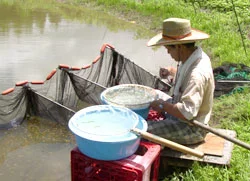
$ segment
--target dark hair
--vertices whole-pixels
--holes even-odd
[[[188,48],[191,48],[195,46],[195,42],[190,42],[192,43],[188,43],[182,44]]]
[[[191,48],[195,46],[195,42],[190,42],[192,43],[185,43],[181,45],[183,45],[187,47],[187,48]],[[177,44],[173,45],[165,45],[164,44],[165,48],[172,47],[170,48],[175,48],[175,47]]]
[[[169,48],[175,48],[175,45],[165,45],[164,44],[165,48],[171,47]]]

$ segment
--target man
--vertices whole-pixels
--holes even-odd
[[[174,18],[170,18],[163,21],[163,28],[162,32],[154,37],[148,42],[148,46],[165,46],[168,52],[174,60],[178,62],[177,71],[175,77],[172,96],[163,95],[164,99],[158,99],[151,103],[151,108],[156,111],[161,113],[165,113],[166,118],[162,121],[156,122],[152,121],[148,121],[148,131],[152,133],[165,138],[181,144],[195,144],[203,141],[206,134],[206,132],[197,127],[194,126],[188,122],[194,119],[202,123],[207,124],[209,122],[212,110],[214,86],[214,80],[212,66],[209,58],[200,47],[195,45],[197,41],[209,38],[209,35],[203,32],[191,28],[190,21],[186,19]],[[160,70],[161,75],[164,70],[164,69]]]

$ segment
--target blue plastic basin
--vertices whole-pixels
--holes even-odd
[[[128,108],[133,111],[142,117],[142,118],[147,119],[150,107],[149,109],[149,104],[148,106],[141,108]],[[102,94],[101,93],[101,98],[102,104],[108,105],[110,104],[106,102]]]
[[[130,131],[130,129],[135,127],[143,131],[147,131],[148,126],[146,121],[142,117],[138,115],[134,112],[127,108],[123,107],[116,107],[109,105],[98,105],[86,108],[79,111],[71,118],[68,125],[70,129],[75,135],[77,145],[80,151],[87,156],[95,159],[102,160],[116,160],[123,159],[135,153],[138,148],[140,141],[140,137]]]
[[[122,106],[126,107],[130,109],[145,119],[147,119],[150,108],[149,107],[151,102],[156,99],[158,95],[157,94],[156,90],[150,87],[145,86],[136,84],[123,84],[119,85],[108,88],[102,92],[100,96],[103,105],[104,104],[105,104],[117,106]]]

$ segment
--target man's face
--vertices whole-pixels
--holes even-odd
[[[164,46],[167,50],[168,52],[175,61],[179,61],[178,49],[178,45],[164,45]]]

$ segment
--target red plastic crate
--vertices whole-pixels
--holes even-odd
[[[158,177],[160,158],[160,145],[148,142],[140,142],[140,145],[136,153],[127,158],[121,160],[113,161],[105,161],[93,159],[88,157],[80,152],[76,146],[71,152],[71,177],[72,181],[157,181]]]

